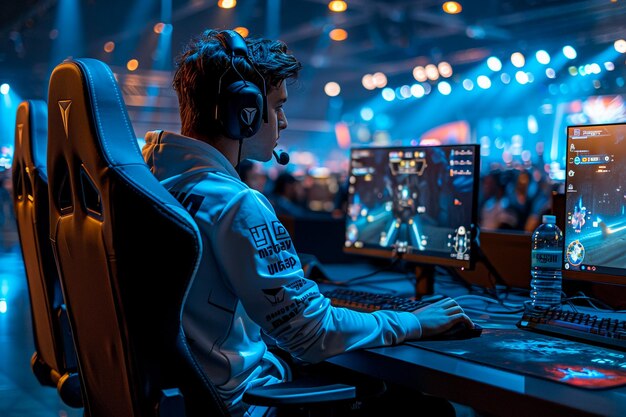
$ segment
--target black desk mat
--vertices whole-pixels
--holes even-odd
[[[612,388],[626,384],[626,352],[604,348],[518,329],[491,329],[485,328],[480,337],[462,340],[432,341],[425,340],[405,342],[407,344],[491,366],[523,374],[535,376],[582,388],[593,389]]]

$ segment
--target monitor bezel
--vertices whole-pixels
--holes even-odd
[[[402,260],[414,263],[421,264],[436,265],[446,267],[452,267],[462,269],[473,269],[476,261],[478,243],[477,238],[478,229],[477,225],[478,219],[478,201],[480,181],[480,144],[448,144],[444,145],[413,146],[409,145],[387,146],[382,147],[376,146],[372,146],[354,147],[350,148],[350,162],[348,175],[350,178],[352,171],[352,166],[354,159],[352,158],[353,152],[364,150],[378,150],[382,151],[399,150],[414,150],[434,148],[474,148],[474,164],[473,179],[474,183],[472,201],[475,203],[472,208],[470,229],[471,233],[469,260],[460,260],[416,253],[406,253],[402,254]],[[344,253],[374,257],[392,259],[396,256],[395,251],[391,249],[375,248],[357,248],[345,245],[345,235],[344,240],[343,249]],[[346,205],[347,210],[350,205]],[[345,223],[347,228],[348,222]]]
[[[626,275],[619,275],[595,271],[584,271],[565,269],[566,259],[566,254],[567,248],[565,244],[565,236],[566,230],[563,230],[563,241],[564,241],[562,257],[562,276],[564,279],[571,280],[602,284],[611,284],[626,285]],[[612,126],[621,125],[626,129],[626,122],[617,122],[613,123],[583,124],[568,125],[566,128],[566,173],[570,166],[569,161],[569,131],[574,128]],[[562,215],[563,213],[565,224],[565,228],[567,228],[568,205],[567,202],[567,188],[569,184],[569,176],[566,174],[565,185],[565,202]]]

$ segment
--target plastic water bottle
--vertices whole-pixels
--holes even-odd
[[[554,215],[544,215],[542,224],[538,226],[532,235],[531,280],[531,304],[533,307],[548,308],[560,308],[561,302],[562,277],[561,273],[563,250],[563,234],[556,224],[556,219]]]

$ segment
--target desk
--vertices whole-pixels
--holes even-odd
[[[564,384],[480,364],[459,358],[413,346],[399,345],[400,346],[371,349],[343,354],[328,360],[333,364],[395,383],[405,385],[427,393],[469,406],[480,412],[498,416],[626,416],[626,387],[611,389],[594,390],[577,388]]]
[[[336,365],[391,382],[411,387],[426,393],[445,398],[455,402],[470,406],[480,413],[498,416],[626,416],[626,387],[610,389],[582,389],[561,383],[488,366],[456,357],[408,345],[363,350],[343,354],[327,360]],[[512,327],[518,317],[511,317],[508,324]],[[484,327],[489,327],[489,318],[486,322],[478,321]],[[500,321],[498,327],[507,327]]]

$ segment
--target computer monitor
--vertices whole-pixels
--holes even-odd
[[[351,150],[346,229],[344,252],[371,256],[392,258],[401,255],[402,259],[419,263],[465,268],[473,267],[477,214],[478,183],[480,150],[479,145],[460,145],[412,147],[381,147],[355,148]]]
[[[565,218],[563,269],[564,278],[586,281],[626,285],[626,123],[577,126],[567,126],[567,152],[565,196]]]

